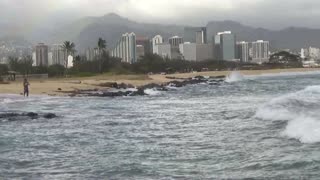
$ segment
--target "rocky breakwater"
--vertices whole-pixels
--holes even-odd
[[[83,90],[67,91],[68,92],[59,91],[69,95],[73,97],[75,96],[80,97],[112,97],[135,96],[142,96],[149,95],[144,92],[148,89],[152,89],[158,91],[169,91],[170,87],[179,88],[190,85],[194,85],[203,83],[207,83],[209,85],[218,85],[225,82],[225,76],[206,77],[202,76],[197,76],[193,78],[186,78],[184,79],[180,78],[166,77],[172,81],[165,83],[161,84],[153,83],[142,86],[136,87],[130,84],[110,82],[99,84],[97,86],[104,89],[99,89],[99,88],[88,90]]]

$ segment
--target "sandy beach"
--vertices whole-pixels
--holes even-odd
[[[107,82],[113,82],[131,84],[137,87],[140,86],[152,83],[160,84],[165,83],[172,81],[173,80],[165,77],[184,78],[189,78],[197,76],[225,76],[231,73],[231,71],[210,71],[208,72],[184,73],[179,74],[161,75],[158,74],[154,75],[101,75],[92,77],[78,78],[71,78],[49,79],[44,80],[34,79],[29,79],[30,85],[30,94],[42,95],[63,95],[62,91],[86,90],[91,89],[106,89],[98,85]],[[299,72],[320,71],[320,68],[302,68],[298,69],[283,69],[261,70],[254,70],[238,71],[244,75],[252,75],[271,74],[291,72]],[[17,81],[13,82],[9,82],[9,84],[0,84],[0,94],[21,94],[23,90],[22,81]]]

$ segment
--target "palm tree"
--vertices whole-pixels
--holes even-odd
[[[102,72],[102,55],[106,49],[107,45],[106,44],[106,40],[105,40],[101,38],[98,39],[98,43],[99,59],[99,70],[101,74]]]
[[[76,51],[75,49],[75,45],[74,43],[69,41],[65,41],[62,46],[62,47],[66,52],[67,56],[65,64],[65,67],[68,68],[68,59],[69,55],[72,55],[73,56]]]
[[[106,49],[107,45],[106,44],[106,40],[105,40],[101,38],[99,38],[98,41],[98,45],[99,53],[100,53]]]

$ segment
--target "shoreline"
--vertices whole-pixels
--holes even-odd
[[[185,80],[199,76],[203,76],[218,77],[226,76],[233,71],[209,71],[207,72],[184,73],[163,75],[158,74],[154,75],[100,75],[92,77],[76,78],[67,78],[43,79],[30,79],[30,95],[39,95],[60,96],[64,96],[68,95],[66,92],[96,91],[109,91],[112,87],[112,83],[116,83],[120,87],[131,88],[135,87],[137,88],[150,85],[150,84],[155,85],[161,86],[169,83],[173,81],[183,82]],[[270,74],[293,73],[320,72],[320,68],[299,68],[297,69],[280,69],[258,70],[249,70],[237,71],[244,75],[266,75]],[[4,94],[21,95],[23,89],[22,85],[22,81],[18,81],[14,82],[10,82],[9,84],[0,84],[0,94]]]

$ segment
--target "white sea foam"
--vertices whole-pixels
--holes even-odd
[[[161,92],[155,89],[145,89],[144,92],[148,95],[152,96],[156,96],[161,94]]]
[[[289,94],[284,96],[273,99],[257,110],[255,117],[266,120],[277,121],[281,120],[289,122],[282,133],[284,135],[288,137],[297,139],[303,143],[313,143],[320,142],[320,116],[319,112],[320,96],[320,86],[310,86],[299,92]]]
[[[226,82],[230,83],[235,82],[236,82],[244,80],[244,76],[239,72],[235,71],[233,72],[226,77]]]
[[[125,92],[130,91],[135,92],[139,90],[136,88],[128,88],[126,89],[112,89],[108,91],[113,92]]]
[[[39,102],[43,101],[45,102],[49,100],[53,100],[58,98],[46,95],[32,95],[28,97],[25,97],[21,95],[3,94],[1,95],[0,96],[0,104],[4,104],[2,105],[8,104],[12,104],[26,102]]]
[[[174,85],[170,83],[170,84],[165,87],[168,89],[170,89],[175,90],[179,88],[175,87],[175,85]]]
[[[310,117],[301,116],[299,117],[294,119],[288,122],[288,124],[286,128],[282,134],[291,138],[294,138],[299,140],[303,143],[315,143],[320,142],[320,119],[318,119]]]

